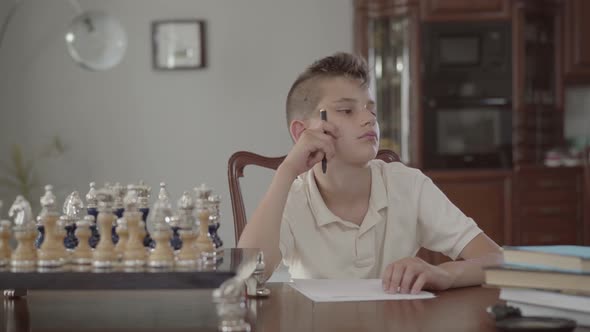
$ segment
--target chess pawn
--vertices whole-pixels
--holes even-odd
[[[11,266],[15,268],[22,268],[35,267],[37,260],[37,252],[34,243],[37,232],[30,205],[28,201],[19,195],[9,210],[9,216],[14,219],[14,236],[17,242],[17,246],[11,256]]]
[[[86,215],[83,219],[76,222],[76,226],[75,235],[78,240],[78,244],[74,250],[72,257],[72,261],[74,264],[85,265],[92,263],[92,249],[89,244],[89,240],[92,234],[90,226],[94,224],[94,217],[90,215]]]
[[[99,268],[110,268],[116,263],[116,254],[114,249],[114,245],[110,236],[113,223],[114,223],[116,218],[112,211],[112,209],[114,198],[112,191],[104,189],[97,190],[98,212],[98,216],[96,224],[100,235],[99,241],[93,253],[92,258],[93,259],[92,266]]]
[[[138,197],[135,191],[128,191],[124,201],[125,203],[125,209],[124,216],[128,231],[129,232],[127,245],[123,253],[123,264],[127,267],[140,267],[145,265],[147,253],[143,243],[145,228],[141,219],[141,213],[138,209]]]
[[[246,281],[246,294],[250,297],[266,297],[270,295],[270,290],[264,286],[266,281],[265,274],[265,269],[264,256],[262,251],[259,251],[256,258],[256,267],[254,271],[250,277]]]
[[[115,247],[115,250],[117,254],[118,258],[122,259],[125,250],[128,242],[128,238],[129,234],[126,223],[125,218],[119,218],[117,221],[116,233],[117,233],[119,240]]]
[[[52,191],[54,189],[50,184],[45,187],[45,193],[40,200],[42,208],[40,215],[40,220],[45,230],[45,238],[38,251],[38,265],[42,267],[56,267],[61,266],[66,262],[67,254],[64,244],[65,235],[58,224],[59,214],[57,211],[57,205],[56,198]]]
[[[149,267],[164,268],[173,266],[174,262],[174,252],[172,247],[170,243],[170,239],[172,234],[170,227],[164,222],[156,225],[155,229],[152,233],[152,237],[155,242],[155,248],[151,252],[148,258],[148,263]]]
[[[90,189],[84,198],[86,198],[87,214],[94,217],[93,222],[90,226],[91,236],[89,240],[89,244],[91,248],[95,248],[100,238],[96,223],[98,215],[98,203],[96,193],[97,193],[96,186],[96,182],[89,183]]]
[[[0,267],[8,266],[12,252],[10,245],[11,231],[11,225],[10,221],[6,220],[1,220],[0,223]]]
[[[177,265],[182,266],[192,266],[198,264],[200,259],[201,254],[200,250],[196,246],[195,242],[197,238],[197,233],[192,229],[180,229],[179,234],[182,242],[182,246],[177,253],[176,260]]]

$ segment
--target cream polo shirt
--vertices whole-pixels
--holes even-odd
[[[399,162],[387,163],[380,160],[374,160],[369,163],[371,174],[371,189],[368,211],[360,226],[337,217],[326,206],[320,194],[312,171],[307,172],[295,180],[290,190],[283,216],[280,232],[280,248],[284,262],[293,278],[379,278],[387,265],[402,258],[415,256],[420,247],[443,253],[455,260],[465,246],[477,235],[482,232],[473,220],[467,217],[420,171],[406,166]]]

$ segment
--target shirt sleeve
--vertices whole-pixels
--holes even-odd
[[[476,236],[482,232],[473,219],[468,217],[448,199],[440,189],[436,187],[432,180],[424,175],[418,177],[416,185],[418,189],[418,235],[421,246],[430,250],[442,253],[455,260],[467,244]]]
[[[279,248],[282,256],[282,260],[284,265],[289,266],[291,259],[293,251],[294,243],[294,238],[292,230],[290,225],[288,221],[288,218],[284,213],[280,228]]]

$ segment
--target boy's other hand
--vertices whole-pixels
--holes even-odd
[[[445,290],[451,287],[454,281],[454,276],[443,268],[428,263],[418,257],[408,257],[395,262],[388,265],[383,274],[382,279],[382,284],[384,291],[389,293],[416,294],[423,289],[436,290]]]
[[[333,124],[323,121],[318,121],[311,127],[305,129],[301,134],[299,138],[281,165],[281,169],[288,172],[293,178],[311,169],[314,165],[322,160],[325,156],[328,161],[335,156],[335,141],[338,136],[338,130]]]

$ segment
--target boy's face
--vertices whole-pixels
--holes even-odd
[[[336,141],[336,158],[346,163],[363,165],[375,158],[379,147],[379,127],[377,121],[375,104],[367,85],[361,85],[361,81],[342,77],[323,79],[319,84],[321,95],[317,108],[318,112],[314,112],[310,120],[319,121],[319,109],[327,109],[327,121],[336,126],[339,131],[339,137]]]

